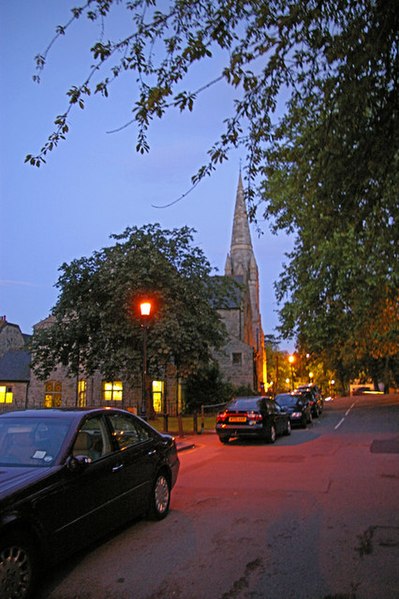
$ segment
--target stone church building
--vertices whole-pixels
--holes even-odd
[[[214,354],[225,378],[235,386],[260,392],[264,391],[266,380],[266,357],[259,302],[259,273],[252,245],[241,174],[237,186],[230,250],[226,258],[225,275],[238,282],[237,292],[219,312],[228,332],[228,339],[224,349]],[[142,395],[140,386],[133,388],[123,381],[105,381],[99,373],[93,376],[69,377],[64,367],[58,367],[46,381],[40,381],[29,367],[30,356],[26,341],[18,326],[7,322],[5,316],[0,323],[0,411],[28,407],[84,406],[107,405],[127,408],[138,412]],[[174,414],[184,409],[184,381],[177,381],[173,375],[162,381],[149,381],[149,392],[155,412]],[[52,316],[35,325],[35,329],[51,326]]]
[[[266,356],[260,310],[259,287],[259,274],[252,244],[241,175],[240,175],[237,189],[230,247],[225,266],[225,275],[234,278],[240,285],[240,292],[228,307],[219,311],[228,331],[229,339],[224,349],[216,355],[220,367],[225,377],[237,387],[246,387],[259,391],[264,391],[267,382],[266,361]]]

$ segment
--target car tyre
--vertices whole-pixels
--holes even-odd
[[[148,513],[148,518],[152,520],[161,520],[166,517],[169,511],[171,490],[169,481],[164,472],[159,472],[156,478],[152,489],[150,501],[150,507]]]
[[[230,437],[227,435],[223,435],[219,436],[219,439],[221,443],[226,444],[229,442]]]
[[[18,597],[18,599],[26,599],[32,596],[36,575],[37,565],[37,558],[34,546],[29,537],[15,530],[14,532],[6,533],[0,543],[0,596],[4,599],[9,599]]]
[[[274,425],[272,424],[270,427],[267,439],[269,443],[274,443],[276,440],[276,429]]]
[[[291,434],[292,429],[290,419],[289,421],[288,419],[286,428],[285,433],[285,435],[290,436],[288,435],[292,435]]]

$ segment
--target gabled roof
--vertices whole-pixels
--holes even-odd
[[[10,350],[3,355],[0,359],[0,381],[5,382],[29,382],[30,378],[30,371],[31,353],[25,350]]]

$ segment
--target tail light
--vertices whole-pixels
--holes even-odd
[[[248,413],[247,417],[249,421],[260,422],[264,419],[263,418],[262,414],[256,413]]]
[[[227,417],[227,414],[224,412],[217,414],[216,421],[218,423],[226,422],[225,421]]]

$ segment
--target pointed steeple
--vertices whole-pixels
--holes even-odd
[[[244,192],[241,174],[240,171],[237,189],[230,250],[230,252],[227,257],[225,269],[225,274],[229,276],[241,276],[246,280],[248,279],[250,264],[254,258],[248,218],[245,202]]]
[[[247,212],[243,184],[240,170],[235,205],[230,250],[227,256],[225,266],[225,275],[237,279],[242,285],[242,292],[238,327],[231,335],[253,348],[253,356],[256,374],[256,389],[264,391],[267,379],[266,364],[266,357],[264,345],[264,336],[261,322],[259,288],[259,273],[253,249]],[[230,325],[235,321],[231,320]]]
[[[237,190],[232,233],[230,254],[233,254],[237,249],[241,251],[246,249],[252,253],[252,245],[247,212],[245,203],[244,192],[241,174],[240,171]]]

